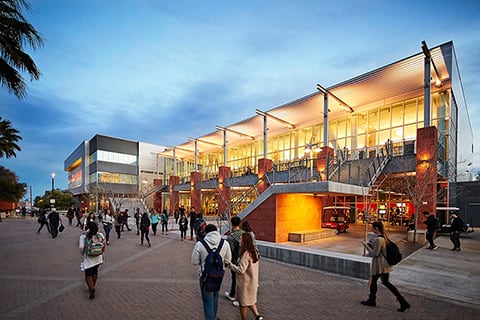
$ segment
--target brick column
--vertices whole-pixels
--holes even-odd
[[[258,180],[262,179],[265,174],[271,172],[273,167],[273,162],[272,160],[263,158],[258,160]],[[267,180],[264,180],[258,184],[258,190],[259,194],[263,193],[270,185]]]
[[[190,191],[191,206],[195,207],[197,212],[201,212],[201,190],[195,188],[196,183],[201,181],[202,177],[201,172],[191,172]]]
[[[180,183],[180,178],[177,176],[170,176],[169,184],[170,198],[170,211],[172,211],[172,208],[175,208],[179,206],[179,193],[178,191],[174,191],[174,186]]]
[[[422,226],[426,218],[420,213],[427,211],[436,215],[437,174],[437,151],[438,132],[435,126],[430,127],[417,129],[416,172],[416,193],[421,199],[417,217],[417,226]]]
[[[230,193],[230,186],[227,182],[231,175],[231,171],[230,167],[224,166],[219,166],[218,189],[218,215],[223,215],[227,211],[229,207]]]
[[[153,202],[153,207],[156,212],[161,212],[162,210],[162,193],[155,190]],[[161,179],[154,179],[153,182],[155,188],[162,186],[163,180]]]
[[[320,152],[317,153],[316,165],[317,171],[321,177],[321,181],[327,181],[327,174],[326,169],[328,164],[327,160],[330,161],[334,158],[334,149],[330,147],[322,147]]]

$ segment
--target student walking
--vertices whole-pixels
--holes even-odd
[[[423,213],[427,218],[425,222],[424,223],[426,224],[427,228],[426,238],[429,242],[429,247],[427,247],[428,249],[435,250],[439,247],[434,244],[434,239],[437,227],[438,221],[438,220],[433,214],[429,214],[428,210],[423,212]]]
[[[37,233],[40,233],[41,229],[44,227],[42,226],[46,226],[47,229],[49,234],[50,234],[50,229],[48,219],[48,215],[46,211],[47,210],[43,210],[40,214],[38,219],[38,223],[40,224],[39,230],[38,228]]]
[[[59,230],[58,232],[59,225],[63,225],[62,224],[59,213],[57,212],[55,208],[52,208],[52,210],[49,214],[48,216],[49,226],[50,227],[49,230],[51,234],[52,238],[56,238],[58,234]]]
[[[148,247],[151,247],[150,239],[149,239],[150,219],[147,212],[144,212],[141,218],[140,224],[141,238],[141,244],[139,245],[143,245],[144,239],[145,238],[148,244]]]
[[[103,264],[103,253],[96,255],[91,255],[88,251],[88,242],[91,242],[93,237],[99,237],[100,239],[104,239],[103,235],[98,231],[98,227],[96,223],[92,222],[87,222],[86,232],[81,234],[79,240],[79,249],[82,256],[81,270],[85,272],[85,280],[89,290],[89,299],[94,299],[95,295],[95,291],[98,274],[98,268],[100,264]]]
[[[121,229],[123,222],[124,217],[122,213],[121,214],[120,209],[117,209],[114,218],[114,227],[117,234],[117,239],[120,239],[121,237]]]
[[[387,236],[383,223],[380,221],[376,221],[372,223],[372,230],[376,236],[373,247],[366,242],[362,241],[362,243],[368,251],[372,257],[369,286],[370,291],[369,298],[361,303],[366,306],[376,307],[377,280],[380,278],[382,282],[396,297],[400,304],[399,312],[407,311],[411,306],[399,292],[394,285],[389,282],[389,274],[392,270],[392,266],[389,265],[386,259],[387,252],[386,247],[387,241],[390,241]]]
[[[157,231],[157,227],[159,222],[159,216],[157,212],[153,209],[151,209],[150,216],[151,224],[153,235],[156,235]]]
[[[190,240],[193,241],[193,234],[196,228],[197,216],[196,210],[194,206],[192,206],[189,214],[190,230]]]
[[[451,250],[454,251],[461,251],[460,244],[460,233],[465,232],[464,227],[464,222],[458,217],[456,213],[452,212],[450,215],[451,219],[451,226],[450,239],[454,246]]]
[[[110,237],[110,233],[113,227],[114,223],[113,218],[111,215],[110,209],[106,209],[102,221],[103,227],[105,232],[106,240],[106,244],[109,245],[110,243],[109,241]]]
[[[166,210],[165,208],[162,212],[161,218],[162,230],[162,234],[164,234],[164,231],[168,236],[168,215]]]
[[[123,213],[123,222],[121,228],[122,233],[124,231],[124,227],[126,227],[128,231],[132,231],[131,230],[128,224],[128,220],[129,216],[128,213],[128,209],[125,209]]]
[[[240,256],[240,240],[242,235],[245,231],[240,228],[241,218],[237,216],[235,216],[230,219],[232,228],[232,230],[227,238],[231,250],[232,260],[235,264],[237,262]],[[236,280],[236,275],[237,275],[235,271],[231,270],[231,284],[230,291],[225,292],[225,296],[228,300],[233,301],[234,305],[237,305],[235,298],[237,285]]]
[[[179,223],[179,228],[181,236],[181,240],[182,242],[185,238],[186,240],[186,235],[188,227],[188,220],[184,213],[181,213],[180,219],[178,225]]]
[[[138,237],[140,230],[139,225],[140,227],[140,221],[141,217],[140,208],[137,208],[135,213],[134,216],[136,225],[137,235]]]
[[[237,274],[237,290],[236,294],[239,305],[240,316],[242,320],[248,320],[248,310],[250,309],[254,315],[256,320],[261,320],[264,318],[260,315],[256,305],[257,301],[257,295],[259,279],[259,258],[258,253],[254,245],[252,237],[250,233],[246,232],[241,235],[240,248],[240,257],[237,264],[232,263],[227,266],[234,272]]]
[[[206,246],[213,251],[221,246],[219,254],[221,257],[224,264],[226,265],[230,264],[231,258],[231,254],[228,242],[221,239],[221,236],[216,226],[212,224],[208,224],[205,229],[206,233],[204,240],[196,242],[192,252],[192,264],[198,266],[199,276],[201,276],[204,269],[208,253]],[[218,291],[207,291],[208,289],[200,283],[200,289],[202,298],[205,320],[217,320],[218,302]]]

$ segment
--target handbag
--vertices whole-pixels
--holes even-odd
[[[63,224],[61,224],[59,228],[59,232],[63,232],[65,228]]]

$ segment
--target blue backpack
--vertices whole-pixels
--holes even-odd
[[[217,248],[212,250],[202,238],[201,242],[208,252],[200,280],[200,284],[202,289],[208,292],[219,292],[225,271],[224,268],[223,260],[220,254],[224,241],[222,238]]]

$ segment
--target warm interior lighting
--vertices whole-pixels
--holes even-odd
[[[316,153],[321,152],[322,150],[318,143],[314,143],[312,144],[306,144],[305,147],[304,152],[307,153],[311,153],[312,151]]]

